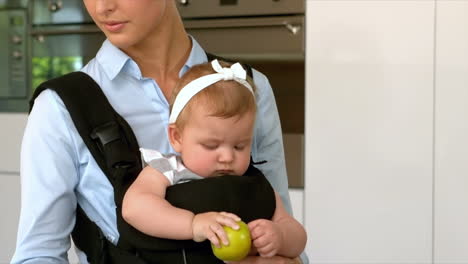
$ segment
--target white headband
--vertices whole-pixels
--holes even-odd
[[[178,94],[173,104],[172,110],[169,119],[169,124],[175,123],[179,115],[183,109],[192,97],[202,90],[211,85],[219,81],[224,80],[233,80],[243,85],[254,95],[253,90],[251,86],[246,80],[247,73],[239,63],[235,63],[229,68],[223,68],[216,59],[211,62],[211,64],[216,73],[211,74],[203,76],[192,81],[182,88]]]

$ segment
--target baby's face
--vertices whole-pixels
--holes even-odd
[[[223,118],[206,115],[205,111],[193,111],[190,115],[191,117],[181,132],[181,136],[180,152],[185,166],[190,170],[203,177],[210,177],[224,175],[243,175],[247,169],[250,161],[251,147],[252,142],[255,117],[253,113],[248,113],[242,116],[236,116],[229,118]]]

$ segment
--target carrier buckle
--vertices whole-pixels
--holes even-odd
[[[107,123],[106,123],[95,128],[90,135],[93,140],[99,139],[100,142],[103,147],[107,144],[120,138],[119,128],[116,122],[112,121]]]
[[[134,166],[134,163],[132,162],[124,161],[120,161],[116,163],[112,166],[112,167],[116,169],[124,169],[126,170]]]

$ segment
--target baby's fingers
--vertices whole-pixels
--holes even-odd
[[[235,221],[237,222],[241,220],[242,219],[238,216],[232,213],[224,212],[220,212],[221,215],[231,218]]]
[[[270,241],[263,236],[261,237],[260,237],[253,239],[253,243],[256,248],[258,249],[263,248],[269,244],[270,244]]]
[[[217,237],[216,240],[220,239],[223,245],[227,246],[228,244],[229,246],[229,241],[225,232],[222,226],[218,224],[211,224],[210,226],[210,230],[213,231],[214,236]],[[212,243],[219,247],[219,242],[217,243]],[[211,242],[211,239],[210,240]]]
[[[213,244],[217,247],[220,248],[220,245],[218,237],[215,232],[208,232],[206,236],[207,239]],[[210,229],[211,231],[211,226]]]
[[[261,257],[271,257],[275,255],[276,255],[277,251],[274,246],[273,244],[268,244],[261,248],[258,248],[258,252]]]
[[[230,227],[235,230],[239,230],[239,226],[237,222],[241,219],[237,216],[233,214],[224,212],[222,212],[216,217],[216,221],[221,225]]]

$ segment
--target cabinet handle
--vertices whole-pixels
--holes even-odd
[[[189,4],[189,0],[179,0],[179,3],[184,6],[188,5]]]
[[[301,25],[294,25],[290,23],[286,22],[284,22],[285,27],[294,35],[297,35],[298,33],[301,29]]]

